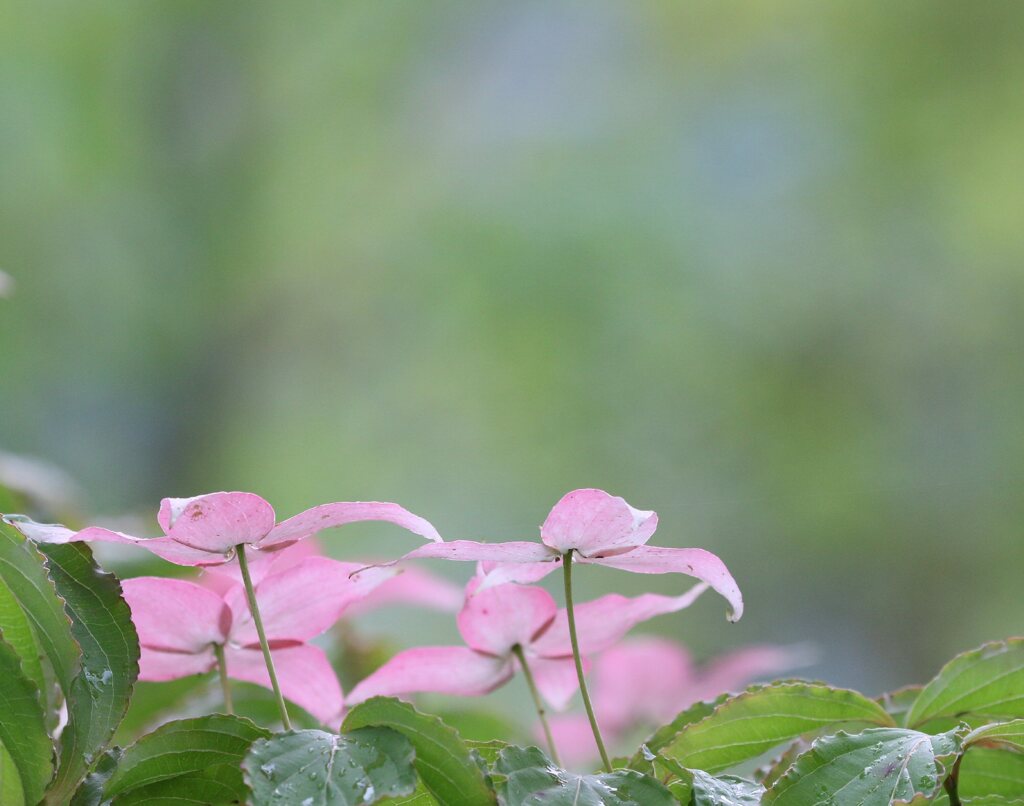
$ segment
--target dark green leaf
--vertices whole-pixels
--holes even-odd
[[[44,715],[36,686],[23,672],[19,656],[6,641],[0,639],[0,740],[17,774],[25,803],[36,804],[41,800],[53,772],[53,747],[46,730]]]
[[[949,767],[960,751],[960,739],[955,732],[932,736],[915,731],[897,728],[878,728],[851,735],[842,732],[815,741],[809,751],[801,755],[790,769],[768,790],[762,802],[767,806],[804,806],[817,803],[858,804],[862,806],[888,806],[892,803],[926,802],[940,792]]]
[[[683,727],[660,751],[660,755],[671,758],[686,767],[715,773],[762,754],[779,745],[804,735],[842,724],[867,724],[892,725],[892,719],[881,706],[853,691],[833,688],[820,684],[785,682],[752,687],[745,692],[722,702],[711,714],[700,721]]]
[[[988,643],[979,648],[959,655],[949,662],[931,682],[927,684],[908,713],[906,723],[913,728],[938,718],[959,718],[966,715],[976,715],[992,720],[1024,717],[1024,638],[1015,638],[1004,641]]]
[[[193,806],[200,804],[207,806],[224,806],[246,802],[248,790],[241,778],[240,767],[235,763],[214,765],[203,770],[191,772],[134,789],[117,796],[110,802],[112,806]]]
[[[170,779],[178,779],[186,776],[192,778],[215,766],[226,766],[234,770],[233,780],[224,781],[218,774],[212,791],[220,791],[226,786],[234,790],[236,798],[244,799],[245,790],[239,765],[255,740],[268,737],[272,734],[248,720],[234,716],[215,714],[203,717],[169,722],[142,738],[125,750],[116,770],[107,783],[105,789],[106,798],[117,796]]]
[[[580,776],[557,768],[539,748],[509,747],[502,751],[492,773],[501,806],[632,806],[675,806],[678,802],[663,784],[651,777],[632,770],[622,770],[598,775]]]
[[[256,741],[243,763],[246,781],[252,791],[254,804],[322,804],[328,806],[369,805],[383,799],[413,795],[416,788],[413,745],[402,734],[388,728],[372,727],[353,731],[340,736],[317,730],[291,731]]]
[[[116,577],[100,570],[94,563],[90,549],[82,543],[40,546],[49,575],[71,621],[72,634],[82,650],[82,669],[72,682],[68,701],[68,723],[61,736],[61,756],[59,769],[48,796],[49,800],[60,803],[68,799],[88,772],[94,760],[105,750],[126,710],[138,672],[139,645],[128,606],[121,596],[121,587]]]
[[[487,782],[486,777],[469,749],[455,730],[446,725],[436,716],[424,715],[408,704],[392,698],[374,697],[358,705],[350,711],[342,726],[343,732],[370,726],[385,726],[402,733],[415,747],[417,773],[432,795],[441,803],[485,804],[494,802],[495,796]]]
[[[92,771],[87,775],[76,791],[69,806],[100,806],[105,800],[103,794],[104,787],[115,771],[121,755],[120,748],[111,748],[105,752],[95,764]]]

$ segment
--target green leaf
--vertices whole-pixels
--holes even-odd
[[[913,728],[939,718],[958,718],[971,714],[992,720],[1024,717],[1024,638],[1013,638],[1005,641],[993,642],[957,656],[944,666],[937,676],[925,686],[907,716],[907,724]]]
[[[46,683],[40,658],[41,652],[26,614],[14,594],[6,585],[0,584],[0,634],[20,658],[22,671],[35,685],[41,697],[46,690]]]
[[[674,759],[685,767],[715,773],[762,754],[779,745],[810,733],[841,724],[865,724],[892,725],[892,719],[880,705],[853,691],[833,688],[820,684],[785,682],[752,687],[745,692],[722,702],[711,714],[700,721],[686,726],[660,750],[661,755]]]
[[[435,716],[424,715],[408,704],[393,698],[374,697],[358,705],[349,712],[342,726],[344,732],[370,726],[383,726],[391,728],[402,734],[412,743],[416,753],[415,766],[420,778],[434,797],[441,803],[487,804],[495,802],[495,796],[487,782],[485,774],[458,733]]]
[[[384,801],[388,806],[438,806],[439,802],[429,793],[424,784],[420,781],[412,795],[394,798],[390,798]]]
[[[36,686],[23,672],[20,657],[7,642],[0,638],[0,741],[17,775],[24,803],[35,804],[41,800],[53,773],[53,747],[46,730],[44,715]],[[13,789],[13,785],[3,784],[7,790]],[[5,779],[10,779],[10,772],[6,770]]]
[[[699,770],[692,770],[691,801],[692,806],[758,806],[766,789],[761,785],[735,776],[722,776],[716,777]]]
[[[496,762],[502,750],[509,746],[508,743],[500,740],[478,741],[466,740],[465,744],[480,760],[485,767],[493,766]]]
[[[755,771],[754,778],[765,787],[769,787],[788,770],[798,756],[805,752],[809,747],[808,743],[802,740],[798,740],[789,746],[786,750],[767,765]]]
[[[73,680],[67,697],[68,723],[61,736],[61,758],[57,775],[48,792],[48,800],[61,804],[69,799],[98,757],[104,752],[127,709],[133,685],[138,675],[139,644],[128,606],[121,596],[121,587],[116,577],[100,570],[94,563],[90,549],[82,543],[40,546],[50,578],[71,622],[71,632],[82,651],[82,667]]]
[[[243,718],[215,713],[209,716],[166,723],[125,750],[116,770],[107,782],[104,790],[105,798],[120,796],[138,789],[172,779],[178,783],[173,789],[185,793],[185,778],[189,779],[188,792],[194,800],[211,799],[228,788],[232,791],[234,799],[244,800],[246,791],[239,765],[254,741],[271,736],[270,732]],[[225,767],[234,773],[225,777],[219,771],[208,787],[204,788],[204,772],[217,767]]]
[[[676,737],[683,728],[696,723],[709,716],[717,708],[734,695],[727,693],[721,695],[713,701],[704,701],[695,703],[681,712],[669,723],[661,727],[648,739],[643,743],[642,747],[653,753],[658,753]],[[646,759],[644,750],[640,749],[630,761],[630,767],[643,764]]]
[[[44,565],[44,557],[31,542],[26,540],[6,523],[0,523],[0,580],[20,606],[34,632],[34,636],[47,660],[65,697],[69,694],[73,679],[80,669],[81,649],[72,636],[69,618]]]
[[[245,779],[252,791],[254,805],[315,803],[331,806],[369,805],[385,798],[413,795],[417,784],[413,761],[415,753],[411,742],[396,731],[380,726],[351,731],[341,736],[318,730],[289,731],[256,741],[243,763]]]
[[[972,803],[981,798],[1002,798],[1004,803],[1017,799],[1024,799],[1024,755],[1016,752],[980,746],[974,746],[964,755],[960,768],[958,782],[958,790],[962,800]]]
[[[200,804],[207,806],[225,806],[244,802],[249,792],[241,780],[241,772],[237,764],[219,764],[200,771],[195,771],[137,788],[117,796],[111,801],[104,801],[115,806],[170,806],[174,804],[193,806]]]
[[[965,736],[964,741],[965,749],[976,745],[987,746],[993,746],[1024,753],[1024,718],[1005,722],[995,723],[975,729]]]
[[[598,775],[581,776],[558,769],[548,757],[537,748],[508,747],[501,752],[492,774],[498,793],[500,806],[531,806],[543,804],[547,806],[677,806],[678,802],[666,787],[654,778],[632,770],[621,770]]]
[[[103,793],[106,783],[116,770],[122,751],[118,748],[111,748],[106,751],[95,764],[92,771],[85,778],[79,786],[71,800],[69,806],[101,806],[105,800]]]
[[[24,792],[19,774],[13,759],[2,744],[0,744],[0,802],[6,806],[25,806]]]
[[[924,687],[919,685],[904,687],[884,694],[876,699],[876,700],[894,720],[897,726],[906,727],[906,716],[918,698]]]
[[[822,802],[849,803],[861,806],[888,806],[892,803],[926,802],[940,792],[949,766],[960,752],[960,739],[955,731],[935,736],[900,728],[879,728],[852,735],[843,732],[816,740],[809,751],[799,757],[789,771],[776,781],[763,798],[764,806],[803,806]]]

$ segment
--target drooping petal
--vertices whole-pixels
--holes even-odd
[[[268,639],[272,641],[305,641],[328,630],[339,618],[349,605],[361,599],[398,572],[395,568],[371,568],[353,577],[353,572],[361,568],[362,564],[341,562],[324,557],[306,558],[279,573],[271,572],[255,587],[257,600]],[[230,637],[232,642],[244,646],[257,646],[258,638],[246,601],[244,589],[239,584],[228,593],[227,601],[235,615]]]
[[[223,599],[214,592],[192,582],[184,580],[155,577],[139,577],[125,580],[121,583],[124,597],[130,608],[133,622],[139,635],[140,643],[151,648],[186,653],[198,653],[215,643],[225,643],[230,625],[231,613]]]
[[[396,575],[384,581],[364,598],[354,603],[347,609],[346,614],[350,618],[375,609],[392,605],[407,605],[450,613],[458,612],[463,603],[464,595],[461,588],[445,579],[417,568],[404,568]],[[361,573],[370,573],[370,568]]]
[[[384,521],[393,523],[431,541],[439,542],[443,539],[429,522],[394,503],[380,502],[336,502],[316,506],[279,523],[260,544],[264,547],[277,544],[297,541],[315,534],[324,529],[362,521]]]
[[[468,597],[457,617],[458,628],[468,647],[479,652],[500,656],[507,655],[515,645],[529,646],[535,636],[551,622],[557,611],[557,604],[551,595],[542,588],[510,584],[506,584],[479,591]]]
[[[580,653],[586,655],[602,652],[619,641],[637,624],[659,615],[676,612],[689,606],[709,587],[705,582],[692,587],[687,593],[675,597],[656,594],[646,594],[636,597],[627,597],[616,594],[610,594],[576,605],[574,610]],[[531,650],[543,657],[565,657],[572,654],[566,609],[560,609],[552,624],[532,644]]]
[[[140,650],[139,671],[139,681],[162,682],[211,671],[216,663],[213,647],[209,647],[198,653],[167,652],[141,645]]]
[[[283,696],[303,708],[323,723],[336,729],[340,720],[344,706],[342,690],[336,675],[323,649],[312,645],[303,644],[273,650],[274,665]],[[229,677],[257,684],[266,688],[272,689],[261,650],[230,647],[226,651],[226,662]]]
[[[682,573],[706,582],[729,602],[732,610],[728,620],[737,622],[744,612],[742,595],[734,579],[720,558],[710,552],[697,548],[674,548],[641,546],[616,556],[591,559],[582,557],[578,559],[582,563],[597,564],[630,572],[648,574]]]
[[[457,540],[431,544],[420,547],[404,555],[398,561],[429,558],[471,562],[488,561],[503,563],[522,563],[551,562],[558,556],[549,548],[540,543],[523,541],[513,541],[501,543],[488,543],[465,540]]]
[[[528,662],[540,694],[551,707],[560,711],[565,709],[578,689],[578,679],[574,660],[570,658],[550,659],[538,657],[528,657]],[[582,658],[585,675],[590,667],[589,659]]]
[[[170,538],[192,548],[223,554],[237,545],[258,543],[274,526],[275,516],[272,506],[258,495],[242,492],[218,492],[185,499],[163,499],[158,519]]]
[[[573,548],[584,556],[602,556],[619,552],[645,544],[656,529],[658,516],[653,512],[634,509],[623,499],[598,489],[580,489],[566,494],[551,511],[541,528],[542,542],[563,554]]]
[[[494,690],[509,680],[513,673],[513,663],[508,659],[482,655],[466,647],[448,646],[430,646],[411,649],[399,653],[352,689],[347,700],[351,706],[374,696],[399,696],[422,692],[427,692],[465,696],[480,696]]]

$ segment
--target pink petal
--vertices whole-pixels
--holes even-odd
[[[140,643],[154,649],[191,653],[201,652],[212,644],[226,642],[231,615],[223,599],[215,593],[190,581],[155,577],[139,577],[122,581],[123,595],[131,610],[132,618],[138,632]]]
[[[549,624],[556,614],[557,606],[552,596],[542,588],[507,584],[480,591],[469,596],[457,617],[458,628],[468,647],[479,652],[500,656],[507,655],[516,644],[527,648],[535,636]]]
[[[734,579],[722,561],[713,553],[697,548],[672,548],[641,546],[621,555],[596,559],[578,558],[581,563],[597,564],[630,572],[647,574],[682,573],[706,582],[730,603],[732,610],[728,620],[737,622],[744,612],[742,595]]]
[[[685,699],[679,705],[680,710],[698,700],[711,699],[722,693],[741,688],[756,679],[774,675],[814,663],[814,653],[805,645],[787,646],[755,645],[738,649],[714,659],[701,669],[693,685],[688,690]]]
[[[213,647],[208,647],[201,652],[194,654],[162,651],[145,646],[140,646],[139,681],[162,682],[192,675],[205,673],[214,668],[216,662]]]
[[[598,752],[589,722],[585,714],[569,714],[549,716],[548,721],[562,764],[571,769],[584,769],[598,759]],[[604,740],[609,745],[617,744],[619,737],[614,730],[599,722]],[[533,734],[541,747],[546,746],[543,728],[538,724]]]
[[[441,537],[429,522],[394,503],[372,502],[336,502],[316,506],[285,520],[274,528],[261,544],[265,546],[296,541],[311,536],[324,529],[362,521],[388,521],[432,541],[441,541]]]
[[[23,515],[8,514],[3,516],[2,520],[17,530],[26,538],[38,543],[48,543],[61,544],[78,540],[76,532],[61,525],[55,524],[46,524],[38,523]]]
[[[272,572],[255,587],[257,600],[269,641],[305,641],[328,630],[339,618],[349,605],[361,599],[398,572],[393,568],[372,568],[352,577],[353,572],[362,568],[361,564],[341,562],[324,557],[309,557],[279,573]],[[244,646],[256,646],[258,639],[242,586],[236,586],[228,593],[228,603],[236,617],[230,636],[232,642]]]
[[[247,547],[246,553],[252,584],[257,585],[271,572],[281,572],[295,565],[308,557],[320,556],[319,544],[313,539],[308,539],[280,548],[269,550],[262,550],[254,546]],[[203,585],[224,592],[234,584],[242,585],[242,580],[238,562],[229,562],[225,564],[207,567],[204,574],[207,580]],[[218,581],[208,579],[214,575],[222,579]]]
[[[601,653],[619,641],[637,624],[659,615],[676,612],[689,606],[708,588],[707,584],[698,584],[684,594],[674,597],[655,594],[647,594],[632,598],[611,593],[594,600],[576,605],[575,614],[578,639],[581,655]],[[531,649],[542,657],[564,657],[571,654],[571,645],[566,611],[561,609],[549,628],[533,642]]]
[[[462,588],[442,578],[417,568],[405,568],[396,575],[384,581],[364,598],[352,604],[346,612],[349,618],[382,607],[393,605],[411,605],[416,607],[450,613],[455,613],[462,607],[464,597]],[[371,573],[368,568],[364,573]]]
[[[163,499],[158,519],[165,528],[167,536],[187,546],[209,552],[225,553],[237,545],[259,543],[274,526],[275,516],[272,506],[258,495],[242,492],[219,492],[185,499]]]
[[[601,556],[622,551],[645,544],[656,529],[657,517],[654,512],[634,509],[625,500],[598,489],[580,489],[566,494],[553,508],[541,528],[542,541],[562,554],[573,548],[585,556]]]
[[[489,561],[505,563],[521,563],[550,562],[556,559],[556,555],[547,547],[537,542],[515,541],[500,543],[487,543],[465,540],[455,540],[425,545],[406,554],[400,560],[431,558],[458,561]]]
[[[397,696],[423,692],[429,692],[465,696],[479,696],[494,690],[509,680],[514,672],[511,660],[482,655],[466,647],[429,646],[407,650],[399,653],[356,686],[350,694],[347,701],[351,706],[374,696]]]
[[[338,726],[344,706],[342,690],[337,677],[323,650],[313,645],[304,644],[291,647],[275,649],[272,654],[276,673],[284,697],[300,706],[326,725]],[[227,647],[226,662],[229,677],[272,689],[261,650]]]
[[[565,710],[578,689],[578,679],[573,658],[551,659],[536,657],[528,657],[527,660],[539,691],[544,700],[556,710]],[[591,664],[585,657],[583,661],[585,675]]]
[[[481,562],[478,571],[479,585],[477,589],[481,590],[498,585],[509,583],[524,584],[532,584],[539,581],[555,571],[561,568],[562,557],[556,554],[549,561],[543,562],[519,563]]]

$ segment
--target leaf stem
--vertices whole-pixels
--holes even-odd
[[[612,768],[591,702],[586,684],[578,642],[575,620],[572,590],[572,562],[574,549],[570,549],[563,557],[563,574],[568,625],[571,644],[581,694],[593,734],[606,772],[612,772]]]
[[[950,773],[944,782],[944,787],[948,796],[950,806],[962,806],[962,802],[959,796],[958,789],[959,774],[961,762],[963,758],[963,753],[956,758]]]
[[[541,724],[543,729],[550,754],[552,759],[558,766],[562,766],[546,714],[545,708],[521,645],[517,644],[513,648],[513,652],[518,659],[529,689]]]
[[[272,688],[277,700],[281,716],[282,724],[285,730],[291,730],[291,723],[283,696],[280,689],[272,657],[258,606],[245,552],[245,544],[237,544],[236,549],[240,570],[246,593],[248,603],[260,643]]]
[[[227,671],[227,666],[223,644],[214,644],[214,650],[217,661],[219,679],[222,692],[225,710],[228,715],[233,714],[233,707],[231,689]]]

